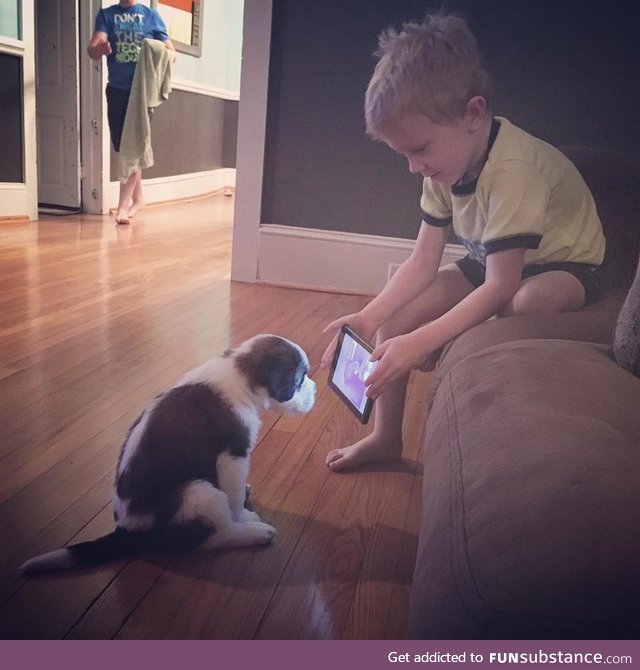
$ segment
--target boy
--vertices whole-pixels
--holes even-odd
[[[169,38],[165,24],[157,11],[137,3],[137,0],[120,0],[119,4],[100,10],[96,16],[95,31],[87,48],[87,52],[92,59],[99,60],[103,55],[107,56],[108,74],[108,82],[106,90],[108,120],[113,147],[119,153],[122,132],[136,65],[143,40],[149,38],[161,40],[168,49],[175,50]],[[141,170],[136,170],[131,175],[125,184],[121,183],[116,218],[116,224],[128,224],[131,217],[144,206],[141,179]]]
[[[604,258],[605,240],[592,196],[576,168],[556,149],[522,131],[503,118],[491,116],[490,80],[483,66],[475,40],[462,18],[440,14],[427,17],[423,24],[405,24],[401,32],[389,31],[380,37],[379,59],[365,96],[366,133],[408,158],[410,172],[424,175],[421,203],[423,217],[415,248],[379,295],[358,313],[345,316],[328,325],[324,332],[334,334],[345,322],[367,340],[377,335],[377,346],[371,357],[380,363],[366,381],[368,395],[377,399],[374,431],[359,443],[329,452],[326,463],[334,471],[349,469],[369,461],[392,461],[402,455],[402,422],[407,382],[411,369],[426,369],[433,354],[447,342],[490,317],[576,310],[600,297],[598,269]],[[450,225],[469,253],[465,258],[439,269]],[[322,358],[323,367],[330,365],[337,340],[335,336]]]

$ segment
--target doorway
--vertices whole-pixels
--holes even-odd
[[[81,187],[79,77],[79,24],[77,0],[35,0],[36,130],[37,140],[38,208],[65,213],[82,210]]]

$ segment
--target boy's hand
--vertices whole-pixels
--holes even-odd
[[[414,332],[389,339],[377,347],[371,355],[371,360],[379,362],[375,369],[364,382],[367,389],[367,396],[376,399],[384,390],[388,383],[409,372],[413,369],[426,369],[432,362],[432,352],[424,349],[424,342],[420,342],[420,338]]]
[[[112,49],[109,41],[105,41],[107,42],[102,42],[97,45],[96,48],[101,56],[108,56],[112,53]]]
[[[326,368],[330,367],[333,360],[339,337],[340,331],[343,325],[348,325],[359,335],[368,342],[371,342],[375,334],[377,327],[366,320],[360,312],[342,317],[330,323],[323,331],[324,334],[335,335],[324,353],[321,360],[321,367]]]

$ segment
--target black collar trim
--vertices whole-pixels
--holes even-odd
[[[477,178],[470,182],[461,184],[460,182],[453,185],[451,189],[452,195],[457,196],[462,196],[469,195],[475,192],[478,180]],[[500,122],[493,116],[486,155],[488,155],[492,148],[500,129]]]

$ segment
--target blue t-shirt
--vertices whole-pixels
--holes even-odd
[[[95,23],[95,32],[106,32],[113,52],[107,57],[108,73],[108,83],[113,87],[127,90],[131,88],[137,62],[142,43],[145,38],[152,38],[167,42],[169,38],[164,21],[156,11],[144,5],[139,4],[125,8],[117,4],[98,12]]]

